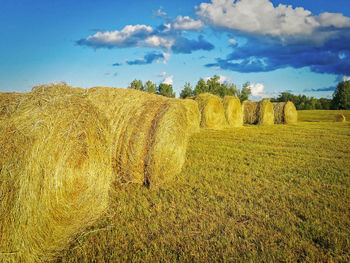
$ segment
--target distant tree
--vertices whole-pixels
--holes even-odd
[[[166,97],[174,98],[175,96],[175,92],[174,94],[172,85],[163,83],[162,83],[158,86],[157,93],[157,94],[162,95]]]
[[[246,82],[245,84],[244,82],[242,89],[239,91],[238,89],[237,95],[241,102],[246,101],[244,100],[248,100],[248,98],[251,93],[250,82]]]
[[[155,85],[152,81],[148,80],[145,84],[143,88],[144,91],[151,93],[156,93],[157,88],[156,83]]]
[[[332,100],[330,99],[324,98],[320,98],[319,101],[321,105],[321,109],[328,110],[332,109],[331,108],[331,106]]]
[[[199,94],[209,92],[209,89],[206,82],[205,82],[203,78],[199,78],[201,79],[198,81],[193,93],[194,93],[195,96],[198,96]]]
[[[139,80],[134,79],[130,84],[128,88],[130,89],[134,89],[142,91],[144,90],[142,83],[142,82],[143,81]]]
[[[186,82],[184,86],[184,89],[181,91],[180,96],[182,98],[184,98],[189,97],[194,95],[194,93],[191,86],[189,82]]]
[[[339,83],[333,94],[332,105],[331,103],[332,109],[339,109],[341,110],[346,109],[350,109],[350,81],[343,81]]]

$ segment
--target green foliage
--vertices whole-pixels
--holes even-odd
[[[152,81],[148,80],[145,84],[143,88],[144,90],[145,91],[151,93],[156,93],[157,88],[156,83],[155,85]]]
[[[201,78],[198,82],[194,90],[193,94],[196,96],[202,93],[209,93],[222,97],[229,95],[232,96],[237,96],[239,92],[237,89],[235,84],[231,83],[220,83],[219,81],[220,77],[216,75],[213,76],[215,77],[209,78],[205,83],[204,79]]]
[[[321,105],[321,109],[328,110],[332,109],[331,108],[331,106],[332,100],[330,99],[324,98],[320,98],[319,101]]]
[[[130,89],[134,89],[142,91],[144,91],[144,88],[141,80],[138,80],[134,79],[130,84],[128,88]]]
[[[343,81],[339,83],[336,89],[333,94],[332,107],[334,109],[350,109],[350,81]]]
[[[175,96],[175,92],[174,94],[172,85],[163,83],[162,83],[158,86],[157,93],[159,95],[161,95],[167,97],[174,98]]]
[[[180,96],[180,97],[184,99],[184,98],[193,96],[194,94],[194,93],[191,86],[189,82],[186,82],[184,86],[184,89],[181,91]]]
[[[306,110],[325,109],[329,109],[330,105],[330,100],[325,98],[317,99],[313,97],[308,97],[305,95],[299,95],[297,96],[287,92],[282,92],[277,98],[273,98],[272,97],[271,102],[286,102],[290,101],[293,102],[296,107],[297,110]]]
[[[239,92],[238,90],[238,97],[240,100],[242,102],[249,99],[248,98],[248,97],[251,93],[251,89],[249,88],[250,84],[250,82],[245,82],[247,83],[244,83],[242,88]]]

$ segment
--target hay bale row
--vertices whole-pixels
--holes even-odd
[[[271,103],[273,104],[274,114],[274,123],[277,124],[293,124],[297,123],[298,115],[297,116],[297,111],[293,103],[291,102],[280,102],[278,103]]]
[[[132,181],[154,186],[165,182],[179,173],[184,162],[188,135],[199,127],[199,112],[195,118],[189,112],[196,112],[196,104],[180,102],[176,100],[132,90],[101,88],[93,88],[89,90],[74,89],[64,85],[39,86],[31,92],[21,95],[19,100],[13,100],[10,108],[7,102],[3,104],[4,113],[0,119],[0,252],[0,262],[47,262],[55,258],[60,251],[66,248],[70,241],[103,214],[108,204],[108,193],[113,181],[120,177],[124,181]],[[190,117],[193,121],[192,125],[188,123]]]
[[[258,102],[244,101],[242,106],[243,110],[244,118],[244,123],[247,124],[270,125],[274,124],[274,112],[272,103],[269,100],[265,99],[261,100],[263,101]]]
[[[11,114],[10,118],[0,118],[0,238],[0,262],[47,262],[53,259],[79,233],[101,216],[108,204],[108,194],[112,173],[109,160],[108,123],[106,118],[82,96],[61,94],[53,96],[49,94],[42,94],[37,90],[31,93],[21,95],[20,102],[14,103],[16,109]]]

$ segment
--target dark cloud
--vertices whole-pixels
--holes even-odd
[[[111,66],[121,66],[123,64],[119,63],[115,63]]]
[[[202,50],[211,51],[214,47],[213,45],[205,40],[204,40],[203,36],[199,36],[197,40],[193,40],[182,37],[177,38],[174,45],[172,46],[171,50],[175,53],[182,53],[189,54],[193,52],[191,51]]]
[[[250,37],[245,45],[233,48],[233,52],[224,59],[218,58],[215,63],[206,64],[207,67],[219,67],[223,69],[245,73],[258,72],[266,72],[288,67],[297,68],[309,67],[312,72],[333,74],[340,75],[347,75],[350,71],[350,30],[349,34],[339,38],[333,39],[320,46],[316,46],[305,44],[293,44],[285,45],[280,41],[269,39],[261,39]]]
[[[304,92],[320,92],[333,91],[337,88],[333,86],[325,88],[313,89],[305,89]]]
[[[153,63],[155,61],[159,60],[163,60],[163,62],[166,58],[163,53],[154,52],[150,52],[144,56],[144,58],[131,61],[127,61],[125,62],[129,65],[144,65]]]

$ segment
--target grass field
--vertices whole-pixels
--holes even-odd
[[[346,118],[346,120],[350,121],[350,110],[301,110],[303,111],[298,111],[298,120],[301,122],[325,122],[323,121],[329,122],[333,121],[335,115],[338,114],[343,114]]]
[[[320,111],[304,111],[299,113],[300,119],[309,122],[301,122],[294,126],[278,125],[267,127],[248,126],[220,131],[204,130],[192,137],[188,148],[186,163],[180,175],[170,184],[165,185],[157,190],[149,190],[143,187],[130,184],[119,186],[111,193],[111,203],[108,215],[91,228],[76,238],[71,247],[58,262],[117,262],[121,261],[146,262],[218,262],[269,262],[273,261],[286,262],[328,262],[350,262],[350,122],[336,123],[326,121],[332,120],[331,113],[324,114]]]

